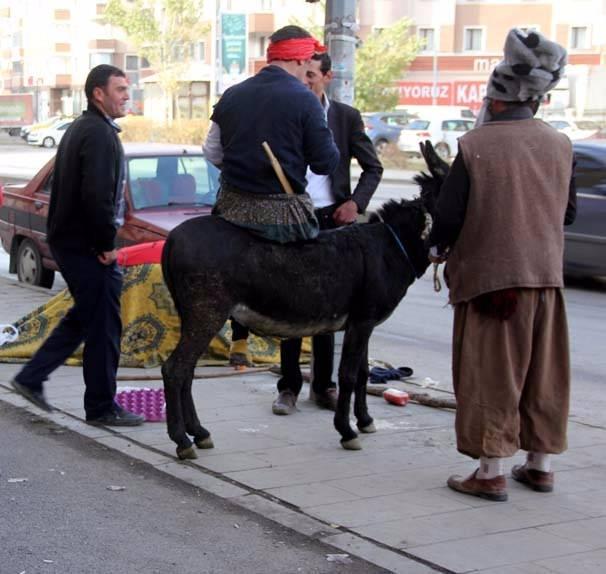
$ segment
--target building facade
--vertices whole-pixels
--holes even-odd
[[[566,76],[554,91],[545,108],[561,112],[567,111],[579,116],[588,115],[604,115],[605,104],[603,94],[606,88],[606,1],[600,0],[442,0],[360,0],[360,34],[362,39],[374,29],[404,17],[411,18],[414,31],[424,42],[424,47],[398,85],[401,107],[408,107],[434,104],[478,108],[484,95],[487,78],[494,65],[502,58],[504,40],[509,29],[517,27],[527,31],[534,29],[563,45],[569,52],[569,63]]]
[[[86,104],[83,89],[85,78],[91,67],[103,63],[112,64],[126,70],[134,89],[131,105],[134,112],[141,103],[141,97],[138,91],[139,77],[145,62],[129,46],[120,30],[104,24],[100,21],[105,3],[92,0],[0,0],[0,93],[32,93],[34,97],[34,117],[40,121],[57,114],[71,115],[80,112]]]
[[[537,30],[565,46],[570,53],[567,74],[553,94],[549,107],[578,115],[605,114],[602,94],[606,92],[606,0],[358,0],[359,37],[362,41],[375,29],[389,26],[400,18],[410,18],[413,32],[423,40],[424,47],[398,82],[399,106],[449,105],[477,109],[483,97],[487,79],[492,67],[501,59],[504,39],[511,26]],[[129,43],[122,30],[104,23],[103,14],[107,2],[103,0],[0,0],[0,94],[31,93],[34,97],[35,117],[41,120],[58,113],[78,114],[86,104],[82,85],[90,68],[103,62],[125,69],[132,87],[131,111],[159,120],[165,120],[167,103],[157,74]],[[203,17],[209,31],[184,51],[186,61],[179,72],[179,84],[169,117],[193,118],[208,117],[211,105],[227,86],[258,71],[265,63],[265,54],[271,32],[289,23],[297,23],[322,37],[324,21],[324,4],[296,0],[205,0]],[[232,23],[239,20],[241,33],[234,33]]]

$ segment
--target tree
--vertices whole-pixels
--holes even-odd
[[[396,22],[392,26],[374,31],[356,51],[355,84],[355,105],[362,111],[376,111],[393,109],[399,100],[395,82],[401,78],[403,73],[416,56],[421,46],[421,42],[410,30],[411,22],[405,18]]]
[[[209,24],[204,22],[203,17],[204,0],[108,0],[103,16],[105,22],[123,29],[141,56],[145,57],[158,75],[158,82],[165,96],[166,110],[166,119],[170,122],[173,118],[174,109],[178,118],[179,109],[176,103],[180,79],[186,70],[191,59],[191,51],[194,45],[202,40],[209,30]]]
[[[326,0],[305,0],[310,3],[318,3],[318,6],[309,7],[310,11],[304,19],[300,19],[295,16],[290,16],[288,23],[294,25],[300,26],[306,30],[322,43],[325,35],[324,28],[324,24],[326,9]],[[320,19],[318,19],[318,15],[321,15]]]

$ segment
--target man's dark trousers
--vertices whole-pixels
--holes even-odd
[[[108,266],[102,264],[94,254],[82,254],[51,246],[52,254],[59,267],[74,300],[74,304],[29,362],[15,378],[20,384],[41,392],[43,383],[53,371],[63,364],[84,340],[83,361],[83,374],[85,385],[84,406],[87,419],[97,418],[113,410],[116,387],[116,375],[120,353],[121,322],[120,313],[120,296],[122,284],[122,273],[115,262]]]
[[[336,384],[332,380],[332,375],[334,363],[334,333],[319,334],[312,337],[312,385],[314,393],[323,394],[328,388],[336,388]],[[303,383],[300,367],[300,357],[302,342],[302,338],[282,340],[280,345],[281,365],[282,376],[277,385],[278,391],[289,390],[298,396]],[[315,214],[318,219],[321,230],[334,229],[338,227],[332,216],[339,205],[335,204],[324,208],[316,209]]]

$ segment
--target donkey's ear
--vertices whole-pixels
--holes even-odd
[[[449,164],[439,157],[430,141],[426,140],[425,142],[420,142],[419,144],[422,155],[432,176],[441,183],[446,177],[450,169]]]

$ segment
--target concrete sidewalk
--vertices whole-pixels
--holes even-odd
[[[307,386],[302,390],[297,413],[283,418],[272,415],[270,406],[275,396],[276,377],[268,373],[237,373],[229,368],[197,369],[200,375],[212,373],[219,377],[194,380],[193,391],[200,419],[213,435],[215,450],[200,451],[197,461],[178,462],[164,423],[146,423],[142,427],[121,430],[91,427],[83,423],[81,368],[65,367],[58,370],[46,386],[49,401],[60,410],[47,416],[8,390],[8,382],[20,365],[0,364],[0,399],[49,418],[112,449],[124,452],[180,479],[266,516],[281,524],[328,543],[349,554],[356,555],[396,573],[465,572],[471,571],[495,574],[600,573],[606,571],[606,495],[602,486],[606,469],[606,429],[570,422],[570,451],[555,460],[556,490],[553,494],[537,494],[510,480],[508,503],[493,503],[457,494],[444,486],[448,474],[466,474],[475,468],[472,461],[456,453],[453,429],[454,412],[410,404],[403,408],[387,404],[381,397],[367,397],[379,432],[362,436],[363,451],[352,452],[341,449],[330,412],[317,409],[307,398]],[[0,323],[13,321],[47,299],[48,291],[27,288],[0,278]],[[155,375],[157,380],[142,382],[120,380],[120,386],[160,388],[159,370],[121,369],[120,377]]]

